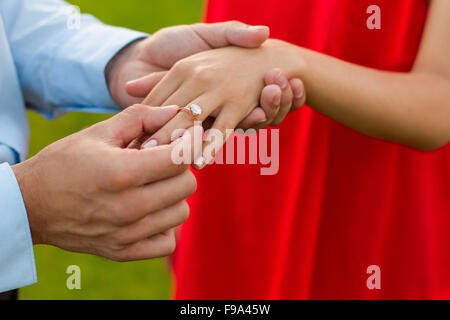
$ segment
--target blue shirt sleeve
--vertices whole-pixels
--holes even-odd
[[[0,53],[9,53],[0,60],[0,70],[8,79],[19,83],[27,105],[50,117],[72,110],[104,112],[117,110],[110,96],[104,76],[105,67],[112,57],[122,48],[131,42],[148,35],[130,30],[104,25],[90,15],[79,15],[69,4],[59,0],[0,0],[0,49]],[[11,167],[5,162],[0,165],[0,292],[32,284],[37,281],[32,241],[26,210],[19,186]],[[0,109],[1,123],[0,161],[16,162],[25,157],[27,129],[23,103],[19,92],[12,92],[9,97],[2,96],[6,108]],[[12,61],[9,49],[10,47],[18,79],[15,76],[15,72],[2,69],[7,62],[12,66]],[[7,39],[3,37],[3,26]],[[22,109],[9,109],[16,106]],[[8,90],[18,86],[11,85]],[[2,61],[9,57],[10,61]]]
[[[0,292],[9,290],[33,284],[37,282],[37,278],[34,258],[33,245],[25,207],[20,189],[14,174],[8,163],[2,163],[0,166],[0,186],[1,204],[0,217],[1,221],[0,226]]]
[[[109,93],[104,74],[105,67],[112,57],[122,48],[134,40],[148,36],[146,34],[122,28],[104,25],[92,16],[84,14],[80,15],[76,8],[60,0],[1,0],[0,4],[6,32],[27,106],[37,110],[50,118],[64,112],[73,111],[106,112],[118,110]]]

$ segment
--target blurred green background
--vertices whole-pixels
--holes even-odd
[[[171,294],[171,280],[167,262],[163,259],[137,262],[117,263],[93,256],[66,252],[50,246],[35,246],[36,263],[39,283],[19,290],[20,299],[169,299]],[[202,16],[203,0],[73,0],[70,2],[79,6],[84,13],[91,13],[106,23],[130,28],[150,33],[166,26],[181,24],[188,24],[200,21]],[[66,115],[50,123],[38,114],[28,112],[31,130],[31,139],[30,156],[34,155],[45,146],[59,139],[99,121],[106,119],[106,115],[98,115],[75,113]],[[66,286],[67,277],[66,270],[69,265],[78,265],[81,269],[81,290],[68,290]]]

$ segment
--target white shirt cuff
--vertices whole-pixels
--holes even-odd
[[[2,163],[0,166],[0,201],[1,205],[0,212],[0,292],[6,291],[33,284],[37,282],[37,278],[32,239],[27,214],[19,185],[13,172],[8,163]]]

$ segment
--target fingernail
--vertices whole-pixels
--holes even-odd
[[[278,82],[278,86],[279,85],[281,89],[285,89],[288,85],[288,81],[287,80],[282,73],[283,72],[280,72],[277,77]]]
[[[145,149],[149,149],[154,147],[158,145],[158,143],[156,139],[152,139],[148,141],[144,144],[143,144],[142,148]]]
[[[257,26],[246,26],[247,29],[256,31],[259,30],[264,30],[269,28],[267,26],[259,25]]]
[[[145,76],[139,77],[139,78],[128,81],[127,84],[130,84],[141,81],[142,79],[143,81],[143,79],[148,77],[148,75],[143,75]]]
[[[257,123],[257,125],[259,125],[265,123],[267,120],[267,118],[263,118],[265,119]]]
[[[304,94],[302,89],[301,87],[297,89],[294,95],[296,99],[297,98],[298,99],[303,97],[303,93]]]
[[[272,101],[273,106],[277,107],[278,108],[280,106],[281,102],[281,96],[282,95],[278,94],[275,96],[274,97]]]
[[[206,162],[205,158],[202,156],[198,157],[194,162],[194,164],[198,166],[201,169],[205,166]]]

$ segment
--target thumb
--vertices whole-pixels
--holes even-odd
[[[167,71],[162,71],[160,72],[154,72],[138,79],[127,82],[125,88],[126,92],[130,95],[134,97],[143,98],[147,96],[154,87],[167,73]]]
[[[249,48],[255,48],[260,46],[269,38],[269,28],[266,26],[252,26],[236,21],[228,21],[228,22],[208,24],[201,23],[192,25],[193,31],[197,33],[210,47],[215,48],[225,47],[231,45]]]
[[[256,128],[258,131],[262,125],[266,123],[267,123],[265,110],[260,107],[256,107],[256,108],[252,110],[248,116],[237,125],[237,129],[238,128],[245,130],[252,128]]]
[[[121,112],[110,119],[103,122],[104,128],[108,136],[104,138],[115,146],[125,147],[133,140],[139,137],[143,134],[152,134],[160,128],[176,115],[179,110],[179,106],[154,107],[150,107],[142,104],[138,104],[130,107]]]

